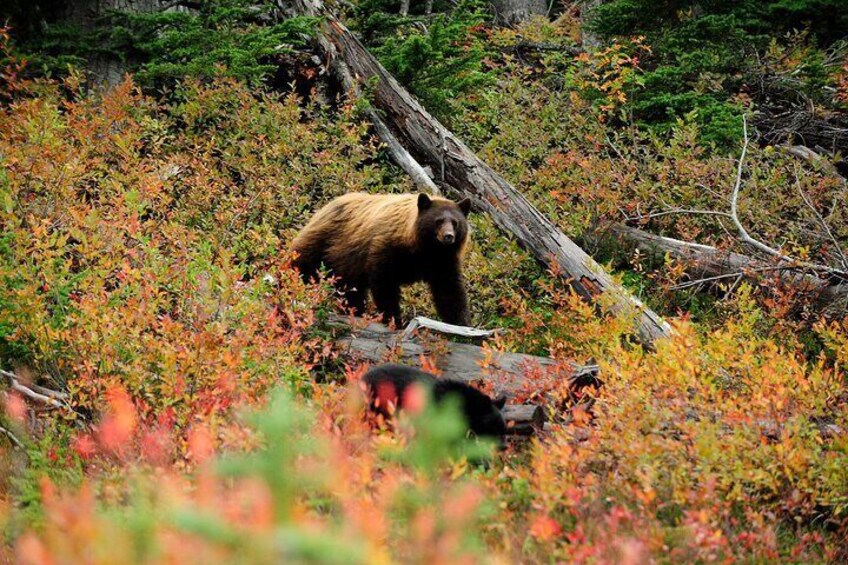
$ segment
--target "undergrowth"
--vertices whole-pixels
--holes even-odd
[[[376,432],[364,417],[357,381],[363,367],[345,367],[324,321],[339,307],[329,284],[305,285],[290,267],[287,243],[313,211],[335,196],[352,191],[411,191],[411,186],[386,161],[353,103],[331,108],[249,87],[233,78],[181,81],[165,99],[142,94],[130,78],[107,94],[86,93],[73,72],[61,83],[23,81],[5,52],[0,115],[0,361],[2,368],[69,393],[68,407],[34,415],[21,397],[4,389],[2,426],[24,445],[22,450],[0,436],[0,521],[6,536],[2,558],[22,562],[76,561],[331,562],[842,562],[848,533],[848,408],[848,323],[779,307],[791,302],[745,283],[703,308],[713,313],[702,322],[674,309],[667,288],[683,274],[673,264],[656,273],[631,253],[611,253],[612,260],[631,267],[625,280],[670,314],[676,333],[649,352],[633,342],[631,321],[609,315],[605,297],[589,306],[477,214],[466,266],[475,323],[505,328],[488,347],[550,355],[559,361],[598,361],[603,386],[577,406],[560,369],[525,368],[527,383],[515,400],[545,401],[551,422],[544,434],[495,456],[488,465],[474,465],[455,416],[430,408],[395,434]],[[499,88],[458,100],[457,126],[486,161],[509,178],[568,234],[583,237],[594,226],[669,206],[721,207],[736,156],[705,153],[697,123],[681,119],[670,138],[606,127],[628,100],[627,89],[638,84],[638,42],[629,42],[574,61],[553,53],[528,66],[508,56],[490,62]],[[798,235],[791,251],[826,261],[830,257],[796,223],[768,224],[802,207],[786,193],[798,171],[792,161],[766,149],[753,149],[746,189],[765,204],[744,206],[744,219],[765,236],[775,230]],[[649,220],[664,233],[722,245],[731,244],[710,218],[670,215]],[[819,206],[835,196],[831,180],[815,171],[797,180]],[[524,37],[571,42],[570,23],[525,28]],[[405,296],[405,315],[433,310],[419,288]],[[495,45],[516,40],[505,30],[487,39]],[[309,372],[320,365],[331,374],[318,385]]]

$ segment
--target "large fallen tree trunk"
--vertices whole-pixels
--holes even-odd
[[[428,165],[440,175],[441,181],[472,199],[476,207],[488,213],[499,227],[513,236],[544,265],[557,268],[583,298],[593,300],[602,294],[610,295],[613,313],[629,315],[634,319],[636,335],[648,346],[657,338],[669,336],[672,328],[660,317],[614,281],[597,263],[564,234],[509,183],[476,156],[470,149],[434,118],[404,89],[339,21],[324,12],[320,2],[308,0],[295,0],[294,4],[299,14],[324,17],[322,45],[331,45],[333,49],[325,49],[332,64],[344,64],[358,81],[367,85],[371,100],[393,135],[418,162]]]
[[[551,358],[519,353],[488,350],[473,344],[447,342],[432,350],[418,339],[409,338],[403,330],[393,331],[383,324],[375,323],[366,324],[355,318],[334,317],[331,324],[339,330],[340,336],[336,340],[336,344],[348,357],[371,363],[393,361],[420,367],[425,356],[450,378],[470,382],[479,381],[490,382],[496,395],[504,394],[509,398],[526,388],[530,381],[526,375],[537,369],[561,369],[574,387],[579,388],[590,385],[598,386],[598,365],[562,364]]]
[[[613,235],[649,254],[667,254],[673,259],[686,265],[687,272],[693,280],[688,285],[713,283],[721,281],[732,283],[737,279],[745,279],[757,282],[775,276],[788,285],[803,292],[811,294],[817,307],[825,312],[844,313],[848,307],[848,282],[823,279],[795,268],[791,265],[779,265],[757,260],[747,256],[708,246],[656,235],[639,229],[615,223],[610,229]]]
[[[442,343],[432,350],[405,330],[394,331],[380,323],[366,323],[356,318],[334,317],[330,323],[339,333],[335,343],[347,357],[360,361],[375,363],[392,361],[420,367],[425,357],[443,372],[445,377],[468,382],[483,381],[491,384],[495,395],[505,395],[509,400],[533,383],[526,375],[532,374],[539,368],[563,372],[573,392],[588,386],[598,388],[600,384],[597,365],[562,364],[550,358],[518,353],[490,351],[476,345],[450,342]],[[544,422],[544,410],[539,406],[528,404],[508,404],[503,411],[511,435],[529,435],[541,428]]]

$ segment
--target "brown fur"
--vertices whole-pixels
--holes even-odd
[[[375,303],[386,319],[399,320],[400,286],[426,280],[430,285],[438,312],[445,321],[465,324],[469,322],[465,292],[461,274],[461,258],[467,242],[468,225],[465,219],[470,203],[467,199],[459,204],[446,199],[413,194],[395,195],[373,195],[362,193],[352,193],[337,198],[318,211],[293,241],[292,248],[299,253],[295,263],[305,278],[313,278],[322,263],[339,279],[351,307],[360,312],[364,307],[366,291],[370,288]]]

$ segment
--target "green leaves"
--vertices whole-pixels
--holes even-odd
[[[293,46],[301,45],[312,32],[316,22],[315,18],[297,17],[273,23],[275,7],[272,2],[258,3],[248,0],[216,0],[202,3],[200,10],[185,12],[139,13],[113,13],[104,24],[104,29],[118,51],[130,57],[130,61],[139,60],[138,79],[148,85],[161,85],[189,77],[208,78],[216,76],[228,76],[240,78],[250,83],[258,83],[276,68],[274,56],[289,52]]]

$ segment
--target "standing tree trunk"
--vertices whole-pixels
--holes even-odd
[[[642,342],[649,346],[656,338],[667,337],[673,332],[668,324],[617,283],[590,257],[563,233],[508,182],[477,157],[470,149],[434,118],[404,89],[339,21],[322,11],[321,4],[307,0],[297,0],[295,4],[302,15],[324,16],[323,40],[329,43],[352,75],[369,87],[373,104],[381,112],[383,120],[394,136],[416,160],[430,166],[445,183],[472,198],[476,207],[488,213],[502,230],[511,234],[543,264],[560,272],[580,295],[588,300],[594,300],[602,294],[608,295],[612,312],[633,317],[636,333]]]
[[[580,12],[580,25],[581,43],[584,49],[590,50],[598,48],[601,44],[600,38],[590,30],[588,24],[592,16],[592,11],[599,6],[604,3],[604,0],[581,0],[579,4]]]
[[[546,0],[492,0],[492,3],[497,21],[504,25],[514,25],[525,21],[534,16],[547,16],[548,12],[548,5]]]
[[[151,13],[168,10],[177,11],[189,10],[180,2],[161,0],[73,0],[67,3],[65,21],[85,31],[93,31],[97,29],[100,19],[109,13],[115,11],[141,13]],[[115,86],[123,80],[127,65],[116,56],[103,53],[95,53],[88,58],[87,69],[95,83],[108,87]]]

